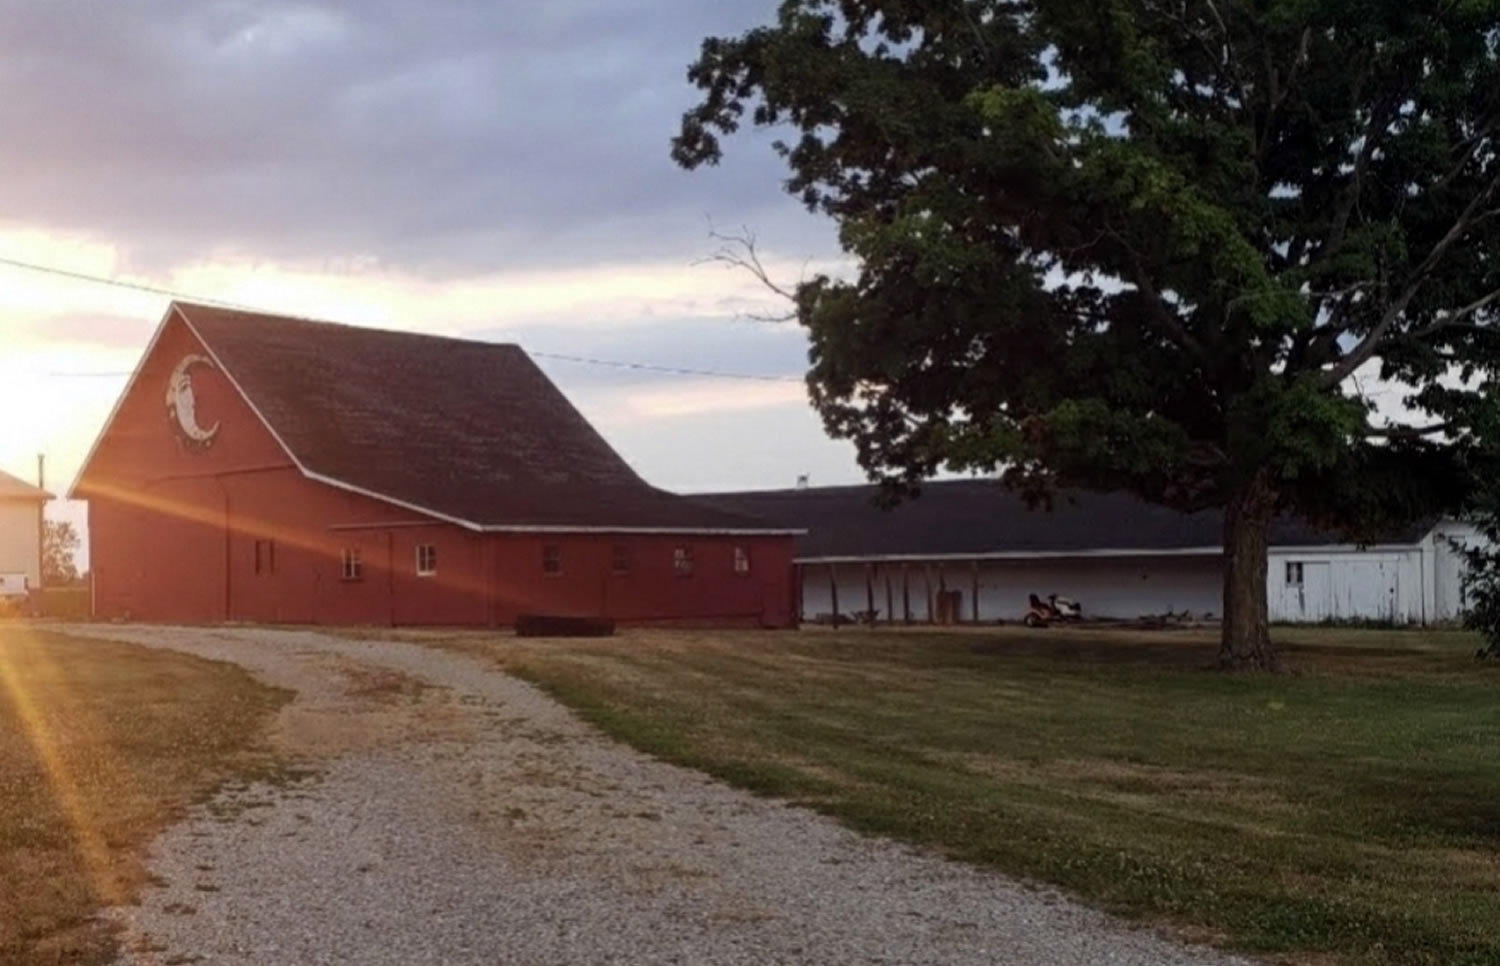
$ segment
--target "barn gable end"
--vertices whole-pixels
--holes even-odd
[[[791,620],[791,532],[650,487],[633,472],[518,348],[173,304],[89,455],[70,495],[88,500],[95,616],[188,623],[231,621],[342,624],[506,624],[534,610],[613,617],[624,622],[692,622],[784,626]],[[702,569],[684,574],[672,562],[685,551]]]
[[[233,388],[286,458],[308,479],[479,531],[766,534],[789,535],[797,532],[652,487],[638,476],[519,347],[175,303],[156,340],[175,334],[180,322],[226,385]],[[100,439],[112,436],[113,416]],[[90,476],[92,455],[79,479]],[[132,398],[139,371],[125,394]]]
[[[234,473],[294,466],[292,460],[175,309],[169,309],[85,461],[68,496],[70,500],[127,496],[147,480]],[[170,384],[179,367],[190,381],[192,394],[191,418],[169,406]],[[186,421],[210,436],[199,440],[183,428]]]

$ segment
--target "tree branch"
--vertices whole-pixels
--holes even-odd
[[[1373,356],[1392,327],[1400,317],[1447,251],[1477,223],[1497,213],[1493,211],[1479,212],[1500,185],[1500,172],[1496,172],[1484,189],[1476,194],[1450,229],[1434,246],[1412,274],[1396,298],[1388,307],[1377,324],[1349,354],[1325,376],[1325,385],[1338,385]]]
[[[1437,320],[1425,327],[1411,333],[1409,337],[1419,339],[1446,329],[1464,327],[1482,331],[1499,331],[1491,327],[1472,325],[1464,326],[1463,320],[1481,311],[1500,300],[1500,288],[1493,291],[1456,311]]]
[[[1457,177],[1473,158],[1488,137],[1496,132],[1496,120],[1492,118],[1484,123],[1467,141],[1459,145],[1463,150],[1459,160],[1433,184],[1431,191],[1438,191],[1444,188]]]
[[[1375,152],[1383,141],[1400,101],[1400,93],[1393,91],[1372,111],[1370,124],[1365,133],[1364,142],[1356,159],[1349,183],[1339,200],[1326,244],[1321,254],[1325,256],[1334,253],[1342,244],[1347,234],[1348,223],[1359,198],[1366,169]]]
[[[1257,136],[1256,158],[1258,162],[1263,164],[1268,152],[1277,112],[1294,87],[1301,69],[1309,56],[1312,28],[1307,26],[1302,33],[1297,52],[1283,84],[1269,46],[1263,48],[1263,58],[1267,84],[1267,109],[1264,124]]]
[[[743,313],[744,317],[756,321],[777,324],[793,321],[797,318],[797,298],[795,293],[774,281],[760,259],[755,236],[748,228],[742,228],[742,235],[729,235],[718,232],[709,222],[709,237],[720,242],[722,246],[708,256],[697,260],[693,264],[716,263],[746,271],[769,291],[791,303],[794,307],[785,313],[779,314]]]
[[[1178,26],[1199,44],[1212,64],[1221,84],[1235,92],[1239,98],[1241,111],[1248,109],[1249,103],[1246,85],[1233,58],[1227,26],[1212,1],[1208,0],[1208,6],[1223,38],[1222,49],[1215,50],[1209,39],[1193,27],[1184,16],[1162,6],[1153,4],[1147,5]]]
[[[1168,336],[1182,348],[1192,352],[1201,360],[1206,360],[1207,354],[1202,344],[1189,333],[1153,284],[1139,254],[1112,230],[1112,235],[1131,253],[1131,281],[1146,299],[1152,317]]]
[[[1444,431],[1452,426],[1451,422],[1447,421],[1419,427],[1394,426],[1382,427],[1367,427],[1364,434],[1366,438],[1419,438]]]

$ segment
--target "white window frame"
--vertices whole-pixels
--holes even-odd
[[[434,577],[438,571],[438,556],[436,544],[418,544],[415,549],[415,566],[417,577]]]
[[[695,564],[693,550],[691,546],[680,545],[674,548],[673,563],[674,574],[679,577],[690,577],[694,574]]]
[[[1299,587],[1304,586],[1305,576],[1305,567],[1302,561],[1287,561],[1285,565],[1284,576],[1285,585]]]
[[[341,569],[342,579],[346,581],[358,581],[363,580],[363,569],[359,548],[344,548],[343,552]]]
[[[735,575],[746,576],[750,574],[752,568],[750,548],[746,545],[734,545],[732,568]]]

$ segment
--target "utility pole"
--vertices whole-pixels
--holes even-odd
[[[36,570],[37,574],[37,590],[40,594],[45,584],[45,549],[46,543],[45,500],[39,500],[37,504],[38,508],[38,536]],[[37,453],[37,487],[44,491],[46,486],[45,471],[45,453]],[[41,604],[39,599],[36,604]]]

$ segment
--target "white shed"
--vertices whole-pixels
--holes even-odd
[[[1124,493],[1073,493],[1060,497],[1051,509],[1029,509],[1018,496],[987,481],[964,480],[926,483],[919,498],[886,511],[875,505],[875,487],[838,487],[700,495],[696,499],[808,532],[799,542],[796,561],[803,620],[870,611],[882,622],[989,622],[1020,619],[1031,595],[1058,594],[1080,601],[1087,616],[1126,619],[1172,614],[1212,620],[1222,612],[1221,515],[1215,511],[1187,514],[1148,504]],[[1476,540],[1474,528],[1449,521],[1423,520],[1364,548],[1341,542],[1299,521],[1284,518],[1272,525],[1267,600],[1274,622],[1365,620],[1404,624],[1453,622],[1462,611],[1462,559],[1450,543]]]
[[[24,576],[30,587],[40,587],[42,554],[43,508],[50,494],[13,476],[0,472],[0,575]]]

